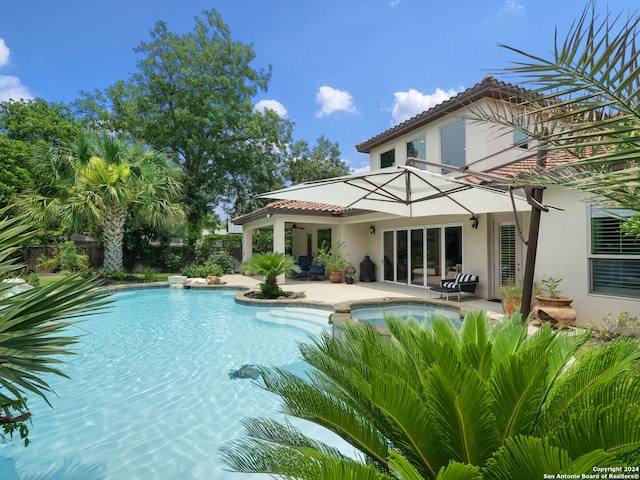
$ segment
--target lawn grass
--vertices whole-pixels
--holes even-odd
[[[108,283],[115,284],[126,284],[131,283],[133,284],[145,282],[166,282],[169,275],[179,275],[179,273],[173,273],[163,272],[155,273],[154,271],[153,275],[137,274],[128,274],[126,278],[122,279],[111,279]],[[64,277],[64,274],[39,274],[40,281],[40,285],[48,285]]]

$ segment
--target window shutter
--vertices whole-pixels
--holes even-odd
[[[510,281],[515,282],[516,280],[516,263],[515,240],[515,225],[511,224],[500,224],[500,246],[499,250],[500,260],[500,285],[504,285]]]

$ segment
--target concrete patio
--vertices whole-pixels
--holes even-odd
[[[423,288],[379,282],[357,282],[352,285],[348,285],[344,283],[332,283],[327,280],[316,281],[310,280],[296,280],[287,278],[285,282],[281,287],[286,291],[299,292],[304,292],[306,301],[321,303],[332,306],[347,303],[370,300],[387,300],[404,298],[409,299],[416,299],[429,301],[429,291]],[[462,314],[471,309],[476,310],[485,310],[494,318],[503,316],[502,305],[499,303],[470,296],[463,296],[461,302],[440,300],[438,294],[434,294],[431,301],[436,304],[460,308]],[[263,278],[257,276],[235,275],[224,275],[223,280],[227,285],[251,288],[256,288]]]

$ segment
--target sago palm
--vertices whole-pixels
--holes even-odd
[[[123,237],[127,216],[134,212],[137,220],[159,228],[169,227],[182,220],[184,214],[180,205],[182,190],[178,169],[163,153],[150,151],[140,142],[124,137],[105,134],[87,134],[63,145],[39,144],[34,152],[33,162],[40,184],[35,191],[24,198],[23,205],[37,218],[43,221],[54,218],[73,229],[79,230],[88,226],[96,228],[101,232],[104,250],[104,267],[107,272],[121,270],[123,263]]]
[[[264,276],[264,283],[260,285],[261,291],[264,296],[268,298],[275,298],[282,293],[277,283],[278,276],[292,271],[299,273],[300,269],[296,264],[294,259],[289,255],[279,252],[269,252],[265,253],[259,253],[255,254],[243,264],[243,268],[249,275],[258,274]]]
[[[620,341],[581,350],[591,333],[575,334],[553,331],[547,324],[531,337],[518,317],[490,324],[485,313],[474,312],[467,315],[460,331],[447,319],[435,319],[432,328],[395,318],[386,319],[392,336],[384,337],[369,325],[346,325],[338,336],[325,335],[300,348],[303,359],[313,367],[307,379],[276,368],[263,368],[264,387],[282,398],[284,413],[328,428],[353,446],[358,455],[345,453],[302,434],[298,428],[266,419],[248,419],[243,421],[249,437],[230,442],[222,451],[224,461],[236,471],[266,473],[286,478],[317,479],[500,479],[539,480],[546,473],[592,473],[593,466],[637,465],[640,448],[640,353],[638,341]]]
[[[23,400],[30,394],[36,394],[46,399],[51,390],[46,377],[52,374],[66,376],[60,368],[63,355],[71,354],[70,347],[79,339],[68,332],[79,316],[103,308],[107,302],[105,294],[99,291],[95,280],[83,279],[76,275],[66,277],[52,284],[17,293],[11,292],[16,283],[0,282],[0,424],[8,431],[30,417]],[[16,250],[29,240],[34,234],[24,217],[6,217],[6,211],[0,211],[0,275],[5,276],[22,266],[15,263]]]

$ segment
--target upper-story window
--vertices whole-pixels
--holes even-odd
[[[380,164],[381,168],[389,167],[395,165],[395,149],[393,149],[388,151],[381,154],[380,157]]]
[[[513,137],[513,142],[514,146],[524,149],[528,149],[528,134],[522,129],[526,130],[526,121],[514,118],[513,121],[514,126]]]
[[[406,158],[414,158],[422,160],[426,160],[426,143],[425,136],[422,136],[406,143]],[[417,164],[413,166],[421,169],[425,169],[427,167],[423,164]]]
[[[466,136],[465,121],[461,120],[440,129],[441,140],[441,163],[445,165],[449,165],[457,167],[463,167],[466,163],[465,158],[466,144],[465,140]],[[443,173],[450,173],[451,170],[443,169]]]

